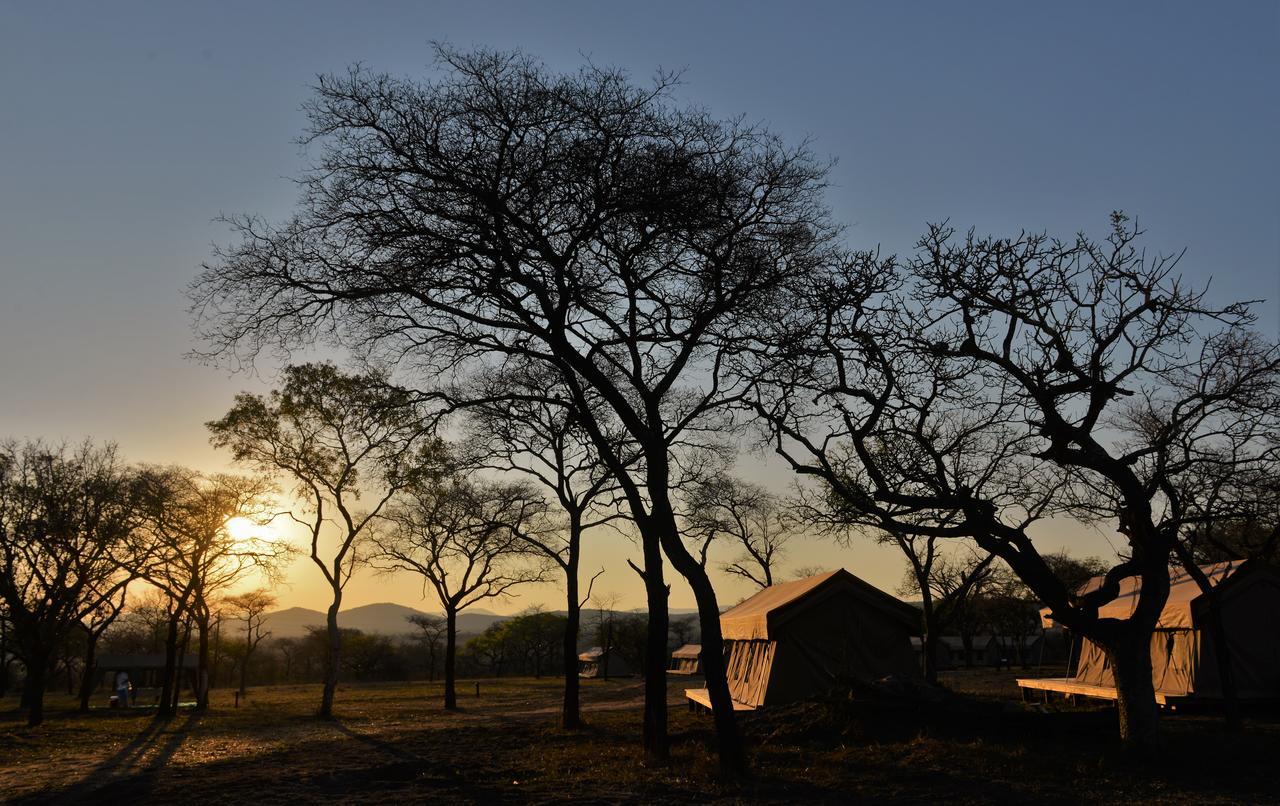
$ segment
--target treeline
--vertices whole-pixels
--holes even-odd
[[[267,633],[257,645],[242,624],[221,613],[215,617],[209,647],[208,680],[211,689],[232,689],[250,686],[323,682],[327,670],[328,638],[324,627],[310,627],[304,636],[276,638]],[[561,677],[566,669],[559,649],[568,618],[560,613],[529,612],[495,622],[479,634],[461,635],[456,674],[460,678],[520,676],[535,677]],[[389,635],[342,628],[341,678],[352,681],[436,681],[443,673],[444,619],[436,615],[412,616],[404,634]],[[99,637],[98,655],[159,655],[165,652],[168,619],[158,596],[149,596],[125,612]],[[641,614],[600,611],[579,637],[584,646],[609,647],[634,668],[643,670],[647,619]],[[49,677],[50,687],[78,693],[86,670],[87,633],[76,627],[58,644]],[[0,697],[4,696],[14,681],[20,685],[25,671],[15,656],[9,655],[0,676]],[[694,626],[691,618],[676,621],[668,647],[673,649],[689,640]],[[91,690],[99,695],[111,685],[100,680],[91,683]],[[6,635],[7,625],[0,623],[0,640]],[[577,663],[569,668],[576,675]]]

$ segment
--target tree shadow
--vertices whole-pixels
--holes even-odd
[[[108,800],[116,793],[134,798],[146,795],[150,790],[158,773],[164,769],[197,725],[201,715],[190,711],[178,724],[170,717],[156,716],[127,744],[111,756],[100,763],[67,790],[48,801],[41,797],[41,802],[72,803],[85,801],[100,802]]]
[[[394,744],[376,737],[357,732],[339,720],[334,718],[332,724],[335,729],[347,737],[364,744],[394,758],[404,761],[411,761],[425,764],[426,760],[420,756]]]

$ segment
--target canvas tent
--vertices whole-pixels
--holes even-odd
[[[892,675],[918,679],[920,673],[909,637],[919,633],[920,611],[841,569],[835,571],[766,588],[721,615],[721,628],[725,643],[728,682],[736,709],[749,709],[795,701],[825,693],[844,680],[873,680]],[[692,707],[710,704],[705,688],[686,692]]]
[[[671,658],[671,663],[669,671],[673,674],[682,675],[694,675],[701,674],[701,646],[697,644],[686,644],[673,651]]]
[[[579,655],[579,676],[589,678],[601,678],[626,676],[633,673],[628,663],[613,649],[606,651],[599,647],[595,647]]]
[[[1170,596],[1158,619],[1151,645],[1153,680],[1159,702],[1191,698],[1212,699],[1222,697],[1212,633],[1208,627],[1209,607],[1219,606],[1238,697],[1245,699],[1280,699],[1280,623],[1274,615],[1280,611],[1280,572],[1262,563],[1230,561],[1200,567],[1214,587],[1204,594],[1193,578],[1179,567],[1170,573]],[[1105,652],[1091,641],[1083,639],[1074,677],[1017,681],[1024,688],[1114,699],[1114,673]],[[1134,612],[1142,581],[1132,576],[1122,581],[1120,596],[1099,609],[1099,617],[1125,619]],[[1101,585],[1101,576],[1087,582],[1078,592],[1084,593]],[[1045,622],[1052,623],[1047,610],[1041,612]]]

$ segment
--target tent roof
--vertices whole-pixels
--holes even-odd
[[[701,644],[686,644],[676,649],[672,654],[672,658],[697,658],[701,653]]]
[[[1170,629],[1191,629],[1194,625],[1192,607],[1204,595],[1195,580],[1181,566],[1170,570],[1170,589],[1169,596],[1157,622],[1157,628]],[[1127,577],[1119,582],[1120,592],[1115,599],[1099,608],[1099,618],[1128,619],[1136,607],[1141,587],[1141,577]],[[1246,564],[1242,559],[1199,566],[1214,588],[1238,573]],[[1097,576],[1089,580],[1077,590],[1077,594],[1082,595],[1101,586],[1104,576]],[[1052,623],[1047,608],[1041,611],[1046,624]]]
[[[799,580],[774,585],[764,589],[721,615],[721,630],[724,638],[738,640],[771,639],[773,631],[785,617],[789,608],[835,587],[847,589],[863,601],[905,622],[913,629],[918,627],[919,613],[916,609],[869,584],[843,569],[833,571]]]

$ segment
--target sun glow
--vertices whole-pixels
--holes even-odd
[[[259,540],[270,541],[276,538],[275,530],[268,524],[264,524],[245,517],[235,517],[227,521],[226,528],[229,535],[237,541],[246,542],[253,540]]]

